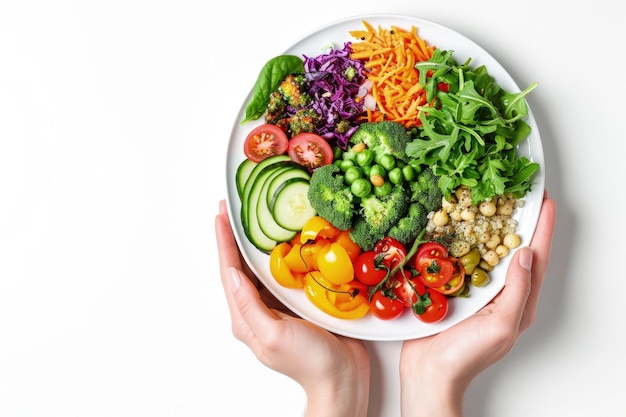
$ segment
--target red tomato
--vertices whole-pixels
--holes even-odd
[[[420,320],[426,323],[435,323],[439,322],[445,318],[449,310],[448,298],[443,294],[437,291],[428,291],[421,298],[422,303],[414,304],[413,309],[413,314]],[[430,303],[427,302],[429,298]]]
[[[422,257],[429,257],[448,258],[448,251],[447,247],[440,243],[434,241],[430,241],[420,245],[416,254],[416,259],[418,260]]]
[[[288,148],[288,139],[286,134],[282,129],[275,125],[269,124],[263,124],[253,129],[246,138],[244,144],[244,152],[247,158],[255,162],[259,162],[268,157],[275,155],[284,154]]]
[[[364,251],[359,255],[354,263],[354,273],[357,280],[366,285],[376,285],[382,281],[387,275],[387,268],[382,264],[382,260],[376,252],[371,250],[369,251]]]
[[[374,293],[370,302],[370,310],[374,316],[382,320],[392,320],[397,318],[405,311],[405,305],[391,292],[388,293],[386,290],[379,290]]]
[[[452,260],[444,258],[422,256],[416,260],[416,269],[418,272],[418,276],[426,287],[440,287],[446,284],[452,277],[456,271],[455,264]]]
[[[402,301],[405,306],[410,308],[418,301],[418,297],[425,293],[425,287],[421,281],[417,277],[413,277],[409,270],[404,270],[395,274],[391,283],[391,287],[396,296]]]
[[[390,268],[394,267],[406,257],[406,250],[403,244],[397,240],[393,238],[389,237],[385,237],[377,242],[374,248],[374,251],[379,253],[384,254],[384,264]]]
[[[320,166],[329,164],[333,162],[333,151],[329,143],[321,136],[311,132],[304,132],[294,136],[290,139],[287,151],[289,156],[293,161],[310,169],[316,168]]]

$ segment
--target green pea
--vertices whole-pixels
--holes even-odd
[[[355,162],[351,160],[339,160],[339,166],[342,170],[342,171],[346,172],[350,167],[354,167],[355,166]]]
[[[350,186],[352,194],[358,197],[365,197],[371,193],[372,185],[370,181],[364,178],[358,178]]]
[[[408,164],[402,168],[402,174],[405,181],[412,181],[416,178],[417,173],[413,166],[412,166]]]
[[[388,180],[394,184],[402,184],[404,180],[403,172],[402,168],[398,167],[394,168],[388,172]]]
[[[384,167],[387,171],[390,171],[396,167],[396,158],[393,156],[389,154],[384,154],[379,157],[378,164],[379,164]]]
[[[375,196],[381,197],[387,195],[392,191],[393,187],[392,183],[387,181],[382,185],[373,187],[373,192]]]
[[[348,185],[350,185],[355,181],[360,178],[362,178],[362,171],[359,167],[355,166],[349,166],[345,171],[344,177],[345,181]]]
[[[384,167],[378,164],[373,164],[375,165],[372,165],[369,172],[369,176],[378,175],[382,177],[386,177],[387,173],[387,172]]]
[[[368,149],[364,149],[363,151],[359,152],[356,156],[356,161],[359,166],[366,166],[371,165],[374,159],[374,153],[372,150]]]
[[[485,286],[490,280],[490,278],[487,272],[480,268],[475,268],[472,274],[471,275],[471,281],[474,286],[479,287]]]

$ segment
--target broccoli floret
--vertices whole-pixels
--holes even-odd
[[[352,227],[353,219],[355,212],[355,207],[354,196],[350,190],[349,186],[345,183],[343,174],[340,168],[333,164],[327,164],[320,167],[313,171],[309,183],[308,198],[311,205],[317,212],[322,217],[339,229],[343,230],[347,230]]]
[[[411,138],[408,131],[401,123],[393,121],[383,121],[379,122],[366,122],[362,123],[350,138],[350,144],[355,145],[363,142],[366,146],[374,151],[376,155],[390,154],[401,160],[408,162],[408,157],[405,152],[406,146]]]
[[[421,231],[426,225],[428,221],[427,215],[428,214],[423,205],[417,202],[412,202],[409,207],[408,213],[398,221],[396,225],[392,226],[387,235],[406,245],[412,244],[418,236]]]
[[[349,234],[351,240],[359,246],[363,250],[372,250],[377,242],[385,236],[385,234],[381,233],[376,234],[372,232],[371,228],[365,220],[359,216],[355,221],[352,229]]]
[[[438,185],[439,178],[430,167],[425,167],[409,185],[411,193],[411,201],[420,203],[424,208],[428,212],[437,210],[441,206],[443,193],[442,192]]]
[[[405,216],[408,211],[410,202],[409,197],[404,191],[402,186],[396,185],[391,192],[383,196],[378,196],[371,194],[361,198],[359,205],[359,212],[360,216],[365,222],[368,233],[378,238],[383,237],[387,234],[390,228],[398,222],[398,220]]]

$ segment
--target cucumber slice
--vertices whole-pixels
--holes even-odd
[[[247,178],[242,178],[245,174],[245,170],[241,171],[242,179],[241,179],[243,186],[241,196],[241,203],[242,203],[240,216],[243,228],[250,240],[249,229],[249,225],[248,221],[249,219],[248,210],[249,212],[248,200],[249,194],[257,176],[267,167],[277,163],[291,161],[290,156],[282,154],[269,157],[254,165]]]
[[[283,242],[288,241],[295,237],[297,232],[284,228],[277,223],[269,209],[267,194],[268,188],[273,178],[280,176],[281,174],[293,170],[291,164],[285,165],[281,163],[280,166],[268,173],[261,173],[251,191],[251,194],[259,194],[256,198],[257,221],[261,230],[267,237],[278,242]]]
[[[279,225],[287,230],[300,231],[308,219],[316,215],[316,211],[311,206],[308,199],[309,182],[305,179],[296,177],[286,180],[276,191],[270,207],[274,218]]]
[[[251,160],[246,158],[245,160],[241,162],[237,169],[235,178],[237,191],[240,199],[242,198],[244,186],[252,171],[257,164],[257,163]]]
[[[268,187],[267,194],[267,205],[271,207],[273,203],[272,202],[279,187],[283,186],[286,181],[293,178],[300,178],[308,180],[310,179],[310,174],[307,169],[300,165],[294,162],[293,165],[293,169],[287,171],[283,171],[280,175],[274,177]]]

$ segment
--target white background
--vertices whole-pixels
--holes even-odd
[[[441,23],[476,41],[504,65],[520,85],[540,82],[528,99],[540,129],[546,160],[546,187],[560,205],[552,261],[540,302],[538,321],[509,356],[479,376],[466,395],[467,416],[622,416],[626,403],[619,380],[626,369],[625,315],[624,229],[624,55],[621,46],[626,37],[618,0],[569,3],[533,0],[521,2],[487,1],[409,1],[223,2],[218,7],[206,1],[55,1],[1,0],[0,5],[0,417],[134,417],[242,415],[281,417],[301,415],[305,397],[297,384],[259,364],[246,346],[234,339],[219,278],[213,223],[220,199],[225,198],[224,161],[233,120],[264,62],[322,25],[341,18],[370,13],[400,13]],[[398,417],[396,343],[370,344],[374,366],[371,417]]]

